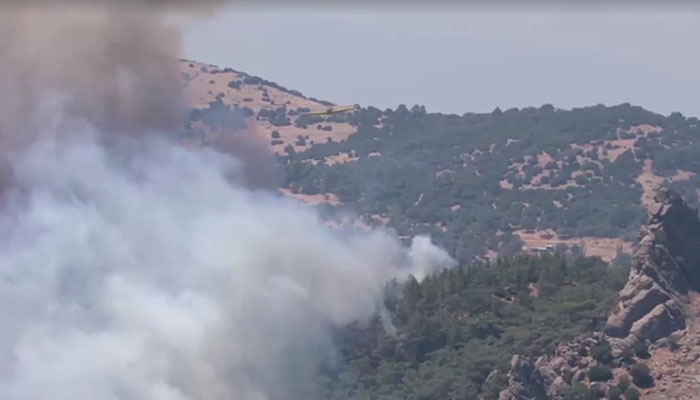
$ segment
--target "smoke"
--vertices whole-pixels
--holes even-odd
[[[372,316],[381,300],[383,284],[389,280],[424,275],[452,265],[452,260],[426,238],[417,238],[410,248],[403,248],[394,237],[383,231],[353,233],[332,231],[311,211],[290,200],[246,187],[244,178],[230,180],[243,169],[241,160],[207,149],[192,151],[176,145],[166,132],[178,128],[182,106],[178,85],[168,73],[178,51],[177,30],[150,8],[141,13],[115,9],[107,2],[101,8],[58,10],[19,9],[2,18],[0,53],[0,147],[11,178],[6,181],[0,231],[0,398],[16,400],[131,400],[306,399],[313,395],[312,379],[319,359],[332,350],[330,330]]]
[[[232,129],[221,132],[211,145],[220,152],[231,155],[241,161],[242,174],[247,184],[255,188],[275,189],[282,181],[282,177],[275,160],[274,153],[269,145],[268,135],[261,132],[259,126],[249,122],[242,129]],[[232,113],[234,118],[244,119],[235,109]]]

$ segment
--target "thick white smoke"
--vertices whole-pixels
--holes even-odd
[[[451,265],[451,258],[421,238],[410,249],[403,249],[394,238],[380,231],[340,235],[329,229],[314,213],[292,201],[234,186],[224,177],[236,162],[214,152],[193,152],[154,138],[140,140],[142,148],[138,153],[116,157],[85,134],[69,140],[43,140],[14,161],[17,179],[28,191],[3,214],[1,229],[3,244],[0,253],[0,366],[0,398],[19,400],[235,399],[296,398],[309,394],[311,374],[328,343],[329,329],[372,315],[381,296],[383,282],[415,272],[420,275]]]
[[[313,395],[312,377],[318,362],[331,348],[330,329],[370,317],[377,309],[385,282],[415,274],[418,278],[452,264],[451,258],[424,238],[417,238],[411,248],[404,248],[386,232],[339,233],[327,227],[314,212],[292,201],[230,181],[241,169],[241,162],[215,151],[182,149],[161,133],[180,111],[164,109],[168,104],[178,108],[178,100],[160,101],[176,92],[166,77],[155,85],[141,85],[161,70],[167,53],[150,51],[159,44],[157,34],[144,41],[135,37],[133,29],[115,29],[117,22],[107,16],[80,26],[101,34],[86,37],[69,35],[72,25],[63,13],[58,24],[42,24],[39,44],[23,35],[20,48],[6,40],[0,50],[21,56],[17,62],[7,57],[0,60],[1,82],[12,82],[16,72],[22,85],[3,86],[1,106],[17,106],[0,112],[0,141],[6,145],[1,156],[12,176],[3,186],[0,231],[0,400],[203,400],[306,399]],[[66,49],[90,49],[93,63],[80,63],[80,75],[71,70],[67,54],[53,70],[51,64],[20,68],[40,59],[52,26],[60,26]],[[119,78],[125,70],[137,77],[123,93]],[[129,17],[133,28],[153,22],[153,18]],[[108,37],[118,50],[98,43]],[[164,31],[152,26],[139,32]],[[147,68],[155,59],[158,68]]]

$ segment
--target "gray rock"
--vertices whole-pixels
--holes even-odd
[[[670,299],[670,295],[648,276],[644,275],[639,275],[629,280],[620,295],[620,301],[614,312],[609,317],[604,331],[609,335],[615,337],[624,337],[628,335],[633,324],[652,310],[658,305],[663,303]]]
[[[540,372],[530,360],[522,356],[514,355],[511,360],[511,367],[508,373],[508,387],[499,393],[499,400],[548,400],[547,391],[548,385],[552,382],[546,383]]]
[[[586,381],[586,372],[583,370],[579,370],[575,372],[572,378],[572,384],[573,384]]]
[[[549,364],[550,368],[558,375],[562,375],[564,369],[568,367],[569,365],[567,361],[567,360],[562,357],[559,357],[552,359]]]
[[[677,303],[670,300],[662,304],[657,305],[656,307],[643,317],[635,322],[630,330],[630,334],[640,338],[647,339],[652,342],[665,337],[677,330],[685,328],[685,319],[681,310]]]
[[[669,338],[665,337],[663,337],[655,342],[653,348],[669,348],[671,344],[671,340]]]
[[[550,400],[563,400],[566,392],[566,390],[569,386],[562,377],[557,377],[552,383],[549,387],[547,394]]]
[[[698,282],[700,271],[696,266],[700,264],[700,222],[697,211],[688,207],[676,193],[671,191],[660,191],[656,197],[656,203],[651,206],[647,226],[642,229],[640,242],[634,257],[635,261],[627,283],[620,293],[618,304],[609,316],[604,332],[615,338],[635,337],[629,341],[647,339],[653,342],[685,327],[685,296],[691,282]]]

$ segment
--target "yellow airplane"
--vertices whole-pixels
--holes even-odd
[[[355,110],[359,108],[356,106],[346,106],[344,107],[339,107],[335,108],[330,106],[327,110],[323,111],[308,112],[300,114],[301,115],[329,115],[337,113],[345,112]]]

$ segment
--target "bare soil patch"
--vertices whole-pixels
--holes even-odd
[[[623,241],[617,238],[577,237],[563,239],[558,237],[557,233],[552,230],[535,230],[531,231],[519,230],[513,232],[518,235],[523,242],[523,250],[527,252],[534,252],[551,251],[555,249],[558,244],[564,244],[568,246],[579,245],[586,256],[597,256],[606,261],[609,262],[615,258],[619,251],[630,254],[632,253],[632,243]]]

